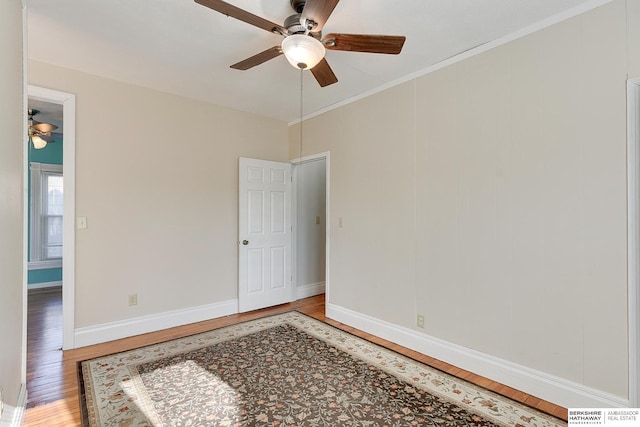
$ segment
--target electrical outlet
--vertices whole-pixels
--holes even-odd
[[[133,306],[137,305],[138,301],[137,302],[138,297],[137,294],[130,294],[128,298],[128,304],[129,306]]]
[[[417,326],[420,328],[424,328],[424,315],[418,314],[417,317]]]

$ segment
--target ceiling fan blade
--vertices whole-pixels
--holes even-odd
[[[235,18],[239,20],[263,29],[267,31],[282,34],[288,34],[287,30],[281,26],[230,4],[220,0],[195,0],[197,3],[228,16]]]
[[[333,50],[387,54],[399,54],[407,37],[403,36],[369,35],[347,34],[330,34],[324,37],[322,41],[326,49]]]
[[[44,133],[36,131],[30,131],[29,134],[29,138],[31,139],[35,137],[38,137],[48,143],[55,142],[55,139],[49,134]]]
[[[282,54],[282,50],[280,46],[275,46],[271,48],[257,54],[244,60],[230,66],[231,68],[239,70],[247,70],[251,68],[261,64]]]
[[[39,134],[37,135],[48,143],[56,142],[55,141],[55,140],[52,136],[44,134]]]
[[[339,82],[338,80],[325,58],[323,58],[315,67],[311,68],[311,72],[318,82],[322,88],[323,87]]]
[[[316,32],[320,32],[339,1],[340,0],[307,0],[301,15],[301,22],[308,20],[314,21],[317,25],[312,28],[306,28],[311,31]]]

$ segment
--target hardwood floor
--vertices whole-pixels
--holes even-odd
[[[76,368],[78,362],[88,359],[197,333],[269,315],[295,310],[386,347],[426,364],[562,419],[567,420],[567,409],[445,363],[326,318],[324,295],[309,298],[292,303],[248,313],[233,315],[115,341],[63,352],[61,350],[61,291],[50,290],[46,291],[29,291],[27,376],[28,404],[24,426],[72,426],[81,424],[77,373]]]
[[[63,360],[62,343],[62,287],[29,290],[28,302],[27,349],[27,379],[28,393],[27,408],[43,404],[60,399],[63,383],[60,367]]]

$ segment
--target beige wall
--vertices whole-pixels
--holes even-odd
[[[0,388],[4,389],[3,400],[12,406],[16,405],[21,384],[25,379],[23,375],[22,350],[23,336],[23,157],[24,149],[24,105],[22,4],[21,0],[0,1],[0,77],[0,128],[2,132],[0,140],[0,251],[0,341],[2,349],[0,353]]]
[[[330,258],[331,300],[353,310],[400,324],[407,324],[414,318],[413,303],[407,311],[407,301],[415,301],[414,276],[414,174],[414,118],[413,104],[405,101],[413,98],[413,84],[409,83],[378,94],[360,102],[351,104],[303,124],[303,155],[331,150],[330,171],[331,186],[330,193],[331,225]],[[292,158],[299,157],[299,127],[291,126],[289,134],[292,142],[290,154]],[[336,226],[342,217],[343,229]]]
[[[627,12],[625,0],[620,0],[305,122],[303,155],[331,150],[331,194],[330,303],[475,350],[624,399],[628,396],[626,244],[626,77],[640,59],[637,43],[629,41],[638,30],[639,21],[628,22],[638,9]],[[290,158],[299,157],[298,126],[290,127]],[[425,315],[425,330],[416,328],[416,314]],[[341,216],[345,227],[337,227]]]
[[[634,0],[626,0],[627,12],[627,24],[629,32],[628,35],[628,43],[629,75],[630,78],[640,78],[640,55],[638,55],[640,48],[640,1]]]
[[[237,222],[238,158],[242,156],[281,161],[287,159],[287,127],[285,123],[37,62],[29,62],[29,84],[77,94],[76,174],[76,215],[87,217],[88,229],[76,231],[76,328],[237,299]],[[138,293],[138,306],[128,307],[128,294]]]

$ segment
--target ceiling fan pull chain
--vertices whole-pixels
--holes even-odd
[[[300,68],[300,121],[299,126],[300,130],[299,141],[299,162],[302,158],[303,144],[303,73],[304,69]]]

